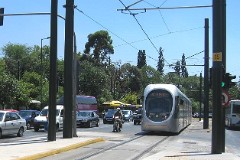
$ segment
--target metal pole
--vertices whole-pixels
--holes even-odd
[[[42,42],[44,39],[48,39],[51,37],[45,37],[47,38],[42,38],[41,41],[41,49],[40,47],[41,54],[40,52],[41,56],[40,54],[41,58],[41,79],[40,84],[41,82],[40,86],[41,84],[41,101],[40,99],[41,103],[41,108],[43,108],[43,74],[44,70],[43,63],[43,50],[42,52],[43,48],[42,50],[43,45],[42,47]]]
[[[41,56],[40,54],[41,58],[41,79],[40,84],[41,82],[40,86],[41,84],[41,101],[40,99],[41,105],[41,110],[43,108],[43,104],[42,99],[43,101],[43,94],[42,96],[43,90],[43,85],[42,87],[43,83],[43,79],[42,81],[43,75],[43,67],[42,62],[43,64],[42,60],[43,62],[42,48],[42,40],[44,39],[41,39],[41,54],[40,52]]]
[[[201,105],[202,107],[202,73],[200,73],[200,81],[199,94],[199,121],[201,121],[202,109]]]
[[[204,96],[205,94],[204,103],[204,114],[203,129],[208,129],[209,127],[209,121],[208,117],[209,111],[209,20],[207,17],[205,20],[205,55],[204,62],[205,60],[204,71]]]
[[[66,6],[65,4],[66,10],[65,30],[65,44],[64,63],[64,105],[65,109],[64,116],[63,137],[64,138],[72,138],[73,136],[72,126],[73,116],[73,107],[75,107],[75,102],[73,102],[74,98],[73,99],[74,94],[73,85],[73,67],[74,63],[73,48],[73,41],[74,29],[73,25],[74,19],[74,0],[66,0]]]
[[[215,154],[221,154],[222,152],[222,133],[221,135],[222,129],[221,131],[222,122],[221,124],[222,106],[221,98],[222,92],[221,88],[222,74],[222,51],[223,53],[222,46],[222,17],[222,10],[221,8],[223,0],[213,0],[213,65],[212,70],[213,88],[213,103],[212,101],[213,107],[212,130],[212,153]]]
[[[50,74],[49,93],[49,117],[48,136],[48,140],[51,141],[56,141],[56,100],[57,82],[57,39],[57,7],[58,1],[56,0],[51,0],[51,26],[50,53]]]

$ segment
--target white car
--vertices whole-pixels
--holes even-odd
[[[17,112],[13,111],[4,110],[0,110],[0,137],[1,139],[3,135],[8,135],[17,134],[17,136],[22,137],[24,132],[26,131],[26,120],[21,117]]]
[[[43,108],[39,115],[34,118],[34,122],[33,127],[34,125],[34,131],[36,132],[40,130],[38,129],[43,129],[47,130],[48,128],[48,112],[49,107],[47,106]],[[57,105],[56,108],[56,131],[60,130],[58,129],[63,129],[63,119],[64,109],[63,105]]]

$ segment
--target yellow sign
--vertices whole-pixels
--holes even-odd
[[[222,52],[217,52],[219,53],[213,53],[213,61],[222,61]]]

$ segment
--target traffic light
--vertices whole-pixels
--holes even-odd
[[[3,21],[4,15],[3,17],[4,12],[4,8],[0,8],[0,26],[3,26]],[[1,15],[2,15],[2,16],[1,17]]]
[[[0,26],[3,26],[3,17],[5,16],[1,16],[2,15],[4,14],[4,8],[0,8],[0,20]]]
[[[226,73],[224,76],[224,82],[225,84],[223,88],[224,88],[228,89],[236,85],[236,82],[233,82],[231,81],[237,77],[234,75],[229,74],[231,73]]]

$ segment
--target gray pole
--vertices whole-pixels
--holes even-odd
[[[222,15],[223,20],[222,31],[223,36],[222,43],[223,60],[222,63],[223,63],[223,67],[225,68],[223,71],[225,71],[221,74],[225,74],[226,70],[226,1],[227,0],[223,0],[222,9],[223,14],[222,12],[223,17]],[[226,107],[222,106],[222,116],[221,114],[222,120],[222,152],[225,152],[225,108]]]
[[[208,117],[209,111],[209,20],[207,17],[205,20],[205,55],[204,62],[205,60],[204,65],[205,63],[204,68],[204,96],[205,94],[204,103],[204,114],[203,129],[208,129],[209,127],[209,121]]]
[[[222,28],[223,24],[222,19],[222,10],[221,8],[223,4],[223,0],[213,0],[213,62],[212,71],[213,89],[213,102],[212,100],[213,108],[212,129],[212,153],[215,154],[221,154],[222,152],[222,122],[222,117],[221,119],[222,113],[222,102],[221,98],[222,92],[221,88],[222,74],[222,51],[223,53],[222,44],[222,38],[223,40],[222,32]]]
[[[48,140],[51,141],[56,141],[56,100],[57,82],[57,64],[56,66],[57,58],[57,15],[57,7],[58,1],[56,0],[51,0],[51,26],[50,53],[50,74],[49,93],[49,117],[48,136]]]
[[[199,121],[201,121],[202,109],[201,105],[202,107],[202,73],[200,73],[200,81],[199,94],[199,100],[200,98],[199,103]]]
[[[64,138],[72,138],[73,136],[73,132],[72,128],[73,124],[72,123],[73,119],[72,117],[74,113],[73,112],[73,107],[75,107],[75,102],[73,102],[75,97],[73,87],[73,68],[74,64],[73,47],[73,41],[74,29],[73,25],[74,19],[74,0],[66,0],[66,6],[65,4],[66,10],[65,30],[65,44],[64,63],[64,105],[65,109],[64,116],[63,137]]]

